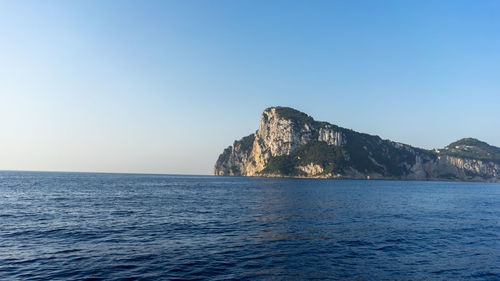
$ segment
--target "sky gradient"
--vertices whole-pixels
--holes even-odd
[[[255,131],[262,111],[269,106],[278,105],[294,107],[322,120],[344,127],[424,148],[440,148],[462,137],[474,137],[500,147],[500,1],[139,1],[0,1],[0,170],[86,171],[191,174],[210,174],[220,152],[234,141]]]

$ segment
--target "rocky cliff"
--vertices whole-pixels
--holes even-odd
[[[424,150],[404,144],[382,139],[377,136],[360,133],[324,122],[316,121],[306,114],[288,107],[272,107],[265,110],[261,116],[259,128],[255,133],[236,141],[219,156],[214,168],[214,175],[226,176],[280,176],[363,179],[395,179],[500,181],[500,148],[492,146],[474,139],[462,139],[440,150]]]

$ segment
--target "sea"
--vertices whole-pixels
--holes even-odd
[[[494,183],[301,179],[127,174],[32,172],[2,171],[0,175],[0,280],[500,280],[500,184]]]

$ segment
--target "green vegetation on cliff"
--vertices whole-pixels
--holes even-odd
[[[320,166],[323,170],[323,174],[336,173],[343,173],[346,168],[353,168],[363,173],[376,173],[384,175],[388,175],[401,176],[408,172],[408,168],[415,163],[415,152],[407,149],[403,149],[393,142],[381,139],[380,137],[367,134],[360,133],[323,122],[316,121],[308,115],[289,107],[275,107],[276,112],[282,119],[292,120],[294,124],[301,128],[305,123],[317,128],[311,136],[311,141],[298,147],[288,155],[284,155],[271,157],[266,167],[261,173],[278,174],[292,176],[302,174],[298,167],[307,165],[312,163]],[[326,128],[328,127],[342,133],[348,141],[346,144],[338,146],[329,145],[325,142],[317,141],[319,132],[319,128]],[[427,154],[432,155],[431,153],[425,152]]]
[[[373,136],[366,134],[362,134],[349,130],[345,130],[344,132],[350,140],[347,144],[339,146],[328,145],[327,143],[318,141],[312,141],[300,146],[288,155],[271,157],[267,167],[262,171],[263,173],[278,174],[292,176],[302,174],[296,167],[305,166],[311,163],[319,165],[323,168],[323,174],[331,174],[343,173],[346,169],[351,167],[363,173],[377,173],[385,175],[401,176],[408,172],[408,168],[415,163],[415,153],[409,150],[401,149],[396,147],[395,143],[381,139],[377,136]]]
[[[500,148],[490,145],[486,143],[473,138],[465,138],[450,144],[443,149],[439,150],[439,154],[465,158],[482,160],[498,162],[500,163]]]
[[[398,144],[387,140],[383,140],[379,137],[357,132],[350,130],[345,130],[346,138],[349,140],[345,146],[346,151],[350,156],[350,163],[357,171],[368,173],[373,172],[385,175],[390,175],[401,176],[408,172],[408,166],[415,164],[415,153],[410,149],[398,147]]]
[[[344,150],[340,147],[332,146],[324,142],[312,141],[295,149],[291,154],[279,156],[271,157],[267,167],[262,172],[264,173],[279,174],[291,176],[296,175],[300,175],[300,171],[295,168],[299,166],[304,166],[312,163],[320,165],[324,169],[323,174],[334,173],[338,173],[342,172],[347,162],[346,159],[347,157]]]
[[[313,118],[308,115],[304,113],[289,107],[281,107],[277,106],[279,107],[275,107],[276,112],[280,117],[284,119],[288,119],[298,123],[311,123],[315,122]]]

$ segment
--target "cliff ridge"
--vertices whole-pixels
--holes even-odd
[[[489,145],[476,139],[466,138],[453,143],[440,150],[427,150],[388,140],[384,140],[377,136],[357,132],[324,122],[317,121],[303,112],[287,107],[271,107],[264,110],[260,118],[260,124],[256,132],[237,141],[223,151],[217,160],[214,169],[214,175],[225,176],[309,177],[322,178],[375,179],[430,180],[493,181],[500,181],[500,148]]]

